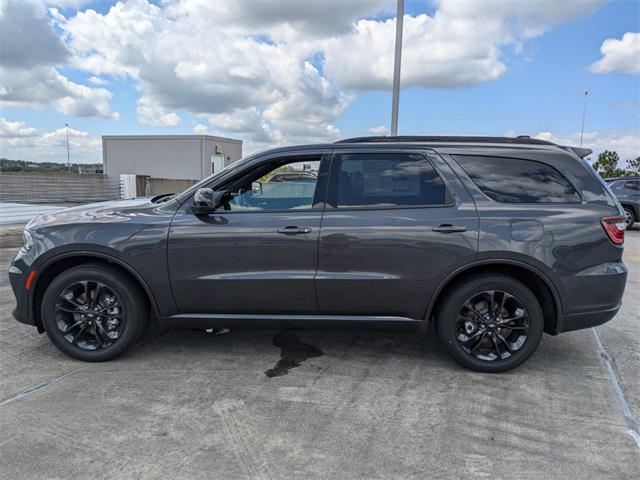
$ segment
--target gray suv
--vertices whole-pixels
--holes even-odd
[[[640,177],[636,176],[624,177],[611,179],[607,179],[609,187],[620,203],[623,207],[628,228],[632,227],[634,223],[640,220]]]
[[[66,354],[87,361],[105,361],[120,355],[140,337],[151,315],[165,329],[241,327],[294,328],[408,329],[423,333],[430,322],[452,356],[468,368],[488,372],[504,371],[520,364],[533,354],[542,336],[600,325],[619,311],[628,272],[622,260],[625,225],[623,210],[601,179],[582,158],[590,152],[527,138],[447,137],[365,137],[326,144],[281,148],[254,155],[230,166],[179,194],[82,206],[40,216],[26,226],[24,244],[8,271],[17,302],[15,319],[34,326]]]

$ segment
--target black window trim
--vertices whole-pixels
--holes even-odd
[[[284,164],[307,160],[312,157],[316,157],[316,161],[320,161],[320,169],[314,197],[318,196],[316,204],[322,206],[300,209],[253,210],[240,211],[226,210],[220,208],[210,214],[215,215],[259,214],[280,213],[286,213],[290,214],[299,213],[321,213],[325,211],[332,157],[331,150],[325,149],[315,151],[309,150],[271,154],[262,158],[257,159],[245,168],[237,172],[232,176],[219,183],[215,179],[199,188],[212,188],[215,190],[220,189],[226,186],[265,164],[274,162],[280,159],[287,160]],[[194,192],[184,204],[187,212],[192,213],[191,207],[193,203],[193,197]]]
[[[491,154],[492,155],[467,153],[459,154],[449,154],[450,158],[456,163],[468,178],[472,185],[474,185],[480,193],[489,200],[500,204],[513,205],[577,205],[586,203],[585,199],[580,191],[571,180],[551,164],[539,160],[535,160],[528,158]],[[475,182],[460,163],[455,159],[460,156],[465,157],[477,157],[498,158],[518,160],[538,163],[550,168],[560,175],[574,190],[580,200],[571,202],[567,201],[557,202],[507,202],[495,199],[486,194],[482,188]]]
[[[384,148],[359,148],[333,149],[331,156],[330,171],[328,179],[328,185],[325,203],[325,211],[337,212],[360,211],[366,210],[371,211],[398,210],[436,208],[452,208],[458,206],[458,197],[445,178],[429,156],[435,154],[430,151],[424,150],[386,147]],[[385,206],[359,206],[337,207],[337,194],[338,178],[340,162],[336,160],[336,156],[344,154],[373,154],[371,153],[416,154],[422,156],[429,164],[442,182],[445,190],[445,199],[451,199],[450,202],[439,204],[411,205]]]

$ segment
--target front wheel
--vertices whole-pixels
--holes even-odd
[[[446,295],[437,314],[438,334],[452,357],[467,368],[482,372],[502,372],[518,366],[530,357],[536,349],[543,333],[544,321],[542,310],[536,297],[523,283],[509,276],[498,274],[472,276]]]
[[[109,265],[91,263],[77,266],[63,272],[52,281],[44,294],[41,306],[41,317],[45,331],[54,345],[69,356],[86,361],[108,361],[120,355],[137,340],[143,331],[148,319],[148,309],[146,301],[139,287],[124,273]]]

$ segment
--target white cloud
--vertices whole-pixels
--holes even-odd
[[[598,154],[606,150],[615,151],[619,154],[621,161],[621,167],[626,159],[635,158],[640,156],[640,129],[625,129],[623,130],[614,130],[587,132],[584,133],[583,142],[583,147],[592,149],[595,152],[589,157],[594,161]],[[576,146],[580,145],[580,132],[576,132],[568,134],[557,134],[550,132],[541,132],[533,136],[535,138],[550,141],[559,145]]]
[[[73,82],[59,72],[56,67],[68,63],[72,57],[71,53],[52,29],[51,23],[42,4],[34,0],[4,0],[0,6],[0,98],[0,106],[9,106],[21,108],[41,108],[48,105],[52,105],[63,114],[78,116],[93,116],[105,118],[118,119],[118,114],[111,112],[109,104],[111,93],[107,90],[100,88],[93,88]]]
[[[99,77],[95,76],[92,76],[89,78],[89,82],[95,85],[103,86],[108,84],[108,82],[106,79]]]
[[[52,131],[39,134],[37,130],[27,125],[23,122],[12,122],[0,117],[0,156],[11,159],[16,159],[37,162],[66,162],[67,149],[66,149],[67,129],[63,127]],[[77,163],[100,163],[102,154],[101,149],[101,140],[93,138],[85,131],[69,128],[69,144],[71,155],[71,161]]]
[[[46,4],[53,6],[64,8],[75,9],[79,9],[85,6],[89,5],[95,1],[93,0],[46,0]]]
[[[168,112],[161,108],[158,104],[148,97],[142,96],[138,102],[137,109],[138,119],[139,123],[147,125],[155,126],[170,127],[179,125],[181,122],[181,118],[174,112]]]
[[[602,58],[590,66],[590,70],[595,73],[606,73],[619,72],[631,74],[640,74],[640,32],[628,32],[623,35],[621,39],[611,38],[605,40],[602,44],[600,50],[602,54]]]
[[[208,134],[209,132],[209,128],[205,125],[201,124],[197,123],[199,124],[195,124],[192,129],[195,134]]]
[[[388,135],[389,133],[388,127],[383,125],[377,125],[379,126],[372,127],[365,130],[369,133],[376,135]]]
[[[0,138],[16,138],[33,137],[38,135],[37,129],[27,126],[26,122],[17,121],[13,122],[5,119],[4,117],[0,117]]]
[[[11,78],[0,71],[0,101],[6,105],[39,107],[50,104],[67,114],[109,117],[110,91],[73,83],[55,69],[62,63],[91,74],[89,82],[100,87],[104,82],[101,75],[132,80],[140,92],[137,109],[140,124],[173,127],[182,122],[178,112],[187,112],[207,121],[215,134],[241,136],[250,148],[286,143],[301,143],[332,140],[341,135],[335,123],[360,91],[390,88],[393,62],[395,0],[324,0],[302,2],[297,0],[240,0],[229,2],[202,0],[169,0],[151,3],[147,0],[131,0],[117,3],[102,14],[90,8],[67,17],[52,7],[47,18],[42,9],[31,13],[51,33],[49,22],[54,21],[64,41],[55,63],[43,65],[42,61]],[[567,0],[561,2],[524,2],[517,0],[485,0],[478,2],[435,0],[433,14],[405,15],[403,86],[452,88],[492,81],[506,74],[505,51],[520,53],[525,40],[538,36],[557,23],[588,14],[605,0]],[[65,7],[73,3],[85,5],[83,0],[50,0]]]

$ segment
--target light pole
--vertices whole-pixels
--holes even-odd
[[[398,126],[398,114],[400,87],[401,59],[403,27],[404,5],[404,0],[398,0],[397,5],[396,32],[395,44],[394,67],[393,85],[392,104],[391,135],[396,137]]]
[[[585,124],[586,110],[587,102],[587,98],[590,93],[587,89],[583,91],[584,100],[583,109],[582,122],[580,140],[580,147],[582,147],[583,143],[584,128]]]
[[[67,170],[69,174],[70,172],[70,158],[69,139],[69,124],[65,122],[66,132],[66,137],[67,157]]]

